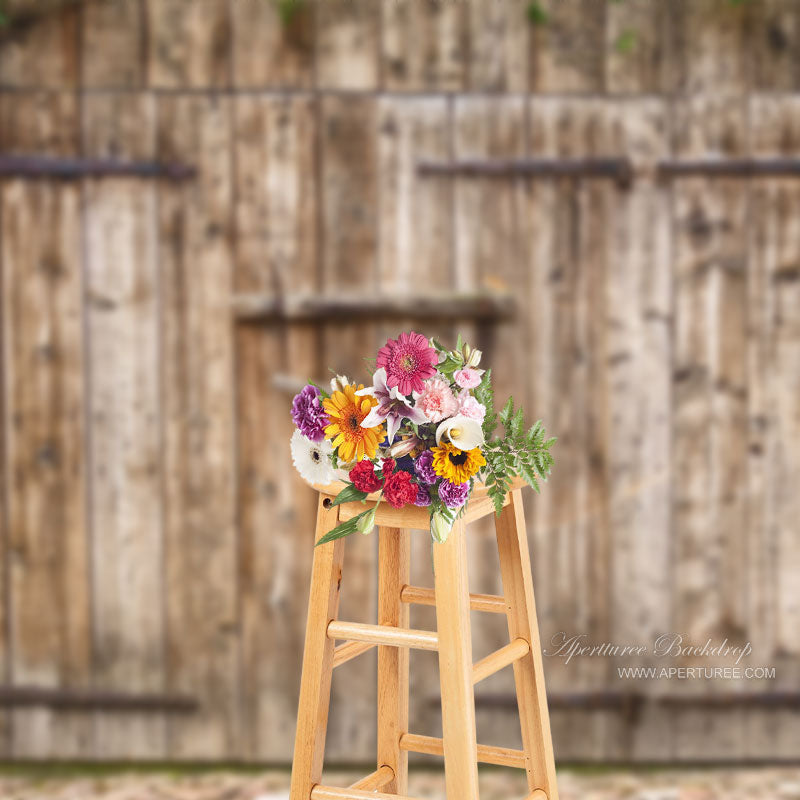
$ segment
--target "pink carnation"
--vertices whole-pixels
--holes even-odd
[[[465,368],[458,370],[454,373],[454,379],[456,384],[463,389],[471,389],[477,387],[480,383],[483,370],[479,370],[469,367],[465,367]]]
[[[486,413],[486,407],[465,390],[458,395],[458,410],[460,414],[466,417],[477,421],[483,423]]]
[[[438,377],[425,381],[423,389],[416,402],[415,408],[421,409],[430,422],[439,422],[456,414],[458,409],[458,403],[447,381]]]

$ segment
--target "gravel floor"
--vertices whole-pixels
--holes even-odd
[[[285,771],[269,770],[260,773],[223,771],[174,773],[163,771],[148,773],[144,772],[60,775],[32,771],[0,775],[0,799],[12,800],[287,800],[289,775]],[[559,773],[560,800],[742,800],[800,800],[800,769],[725,769],[599,772],[566,770]],[[481,800],[522,800],[526,793],[522,775],[513,771],[489,769],[481,773]],[[409,792],[412,796],[434,800],[444,800],[443,776],[438,771],[412,771]],[[344,786],[362,776],[356,773],[332,772],[324,778],[331,785]]]

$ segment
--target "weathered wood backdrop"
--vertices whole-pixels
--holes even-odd
[[[84,0],[51,11],[41,0],[8,0],[0,36],[0,151],[14,153],[177,161],[198,167],[198,178],[184,184],[137,178],[0,181],[2,285],[2,510],[0,675],[7,685],[192,695],[200,702],[197,713],[7,708],[0,713],[1,758],[290,759],[311,549],[313,499],[292,473],[287,447],[292,376],[324,376],[327,365],[354,376],[395,325],[363,320],[242,325],[231,316],[232,293],[351,292],[508,289],[517,299],[516,321],[496,327],[409,318],[418,329],[449,336],[458,328],[486,345],[501,395],[512,392],[559,437],[556,473],[543,495],[528,505],[543,640],[562,630],[618,643],[649,643],[662,630],[754,644],[750,665],[776,666],[776,681],[626,682],[615,674],[632,659],[547,660],[550,692],[578,703],[552,711],[559,758],[712,759],[797,756],[800,722],[796,707],[703,703],[707,694],[798,689],[800,670],[800,181],[792,178],[655,180],[650,169],[663,156],[800,154],[800,4],[791,0],[645,0],[544,2],[547,24],[530,23],[525,1],[309,0],[283,20],[272,0]],[[418,158],[630,155],[641,172],[628,190],[606,181],[417,176]],[[328,753],[334,761],[373,757],[374,653],[337,671]],[[349,544],[343,616],[368,620],[375,612],[375,540],[357,536]],[[412,656],[413,730],[434,734],[438,725],[436,662],[425,653]],[[512,689],[509,675],[481,685],[480,738],[490,743],[514,743],[517,720],[485,698]],[[499,590],[491,539],[475,531],[473,591]],[[494,617],[474,620],[477,655],[501,644],[505,633]],[[416,583],[430,581],[425,535],[415,544]],[[647,703],[617,702],[599,690],[645,693]],[[414,625],[434,624],[420,609]]]

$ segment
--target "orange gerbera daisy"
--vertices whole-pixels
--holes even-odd
[[[384,438],[384,424],[369,428],[361,427],[361,422],[366,418],[373,406],[377,404],[377,399],[371,396],[356,396],[355,392],[364,388],[363,383],[357,386],[346,384],[341,391],[335,391],[323,401],[323,406],[330,419],[330,423],[324,428],[325,437],[332,440],[332,446],[338,449],[339,460],[346,463],[356,460],[361,460],[365,455],[372,460],[375,456],[378,445]]]

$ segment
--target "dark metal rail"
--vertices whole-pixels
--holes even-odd
[[[34,179],[78,180],[84,178],[123,177],[157,178],[175,181],[187,180],[195,177],[196,171],[193,167],[177,163],[126,161],[111,159],[93,159],[52,157],[33,155],[0,155],[0,177],[12,177]]]

